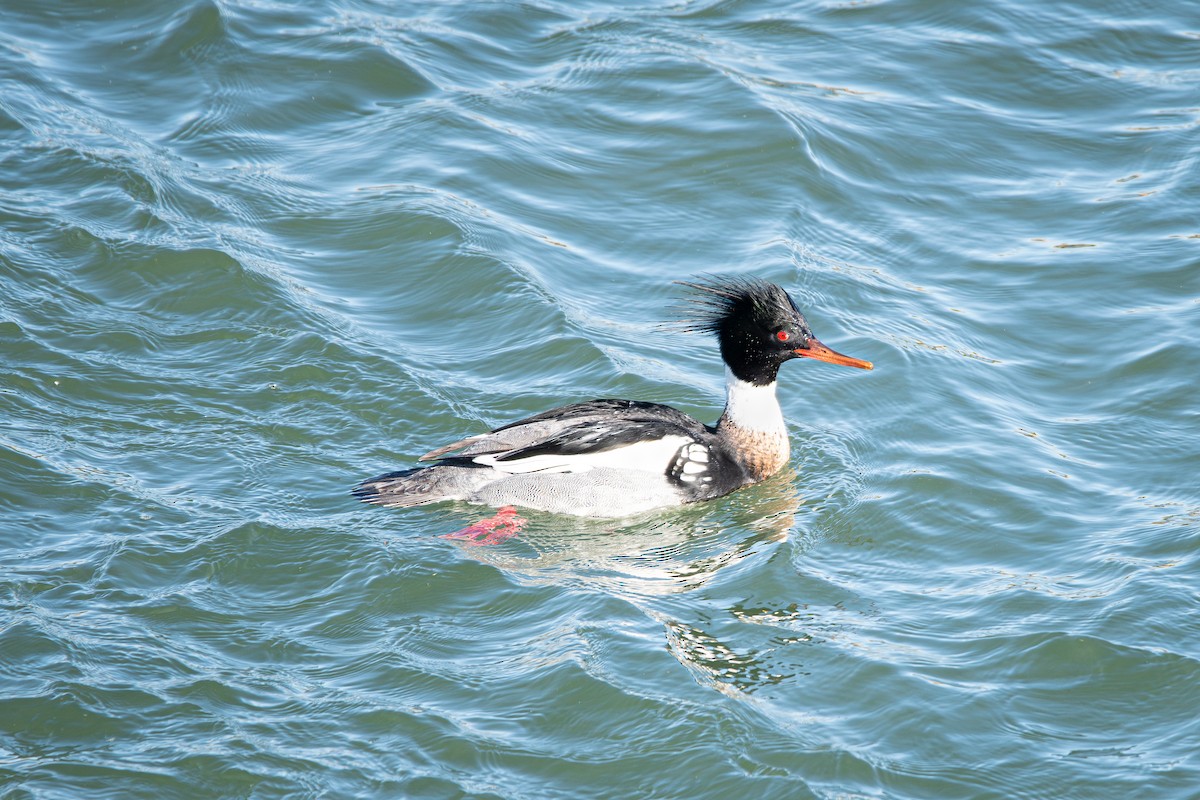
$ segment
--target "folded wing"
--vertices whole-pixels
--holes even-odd
[[[488,433],[467,438],[428,453],[421,460],[439,459],[454,453],[453,458],[470,458],[472,462],[514,474],[536,472],[579,472],[602,467],[663,473],[682,446],[711,434],[704,426],[676,409],[664,405],[624,400],[601,399],[562,407],[503,426]]]

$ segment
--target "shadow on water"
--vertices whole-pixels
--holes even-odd
[[[778,562],[779,568],[790,571],[794,552],[813,537],[808,531],[815,506],[806,507],[797,472],[790,467],[769,480],[716,502],[618,520],[583,519],[528,512],[528,525],[515,539],[485,547],[454,541],[464,556],[494,567],[521,585],[566,588],[625,601],[662,627],[663,646],[701,686],[735,697],[795,676],[798,664],[776,665],[708,628],[717,626],[788,617],[782,625],[754,625],[786,640],[785,644],[812,643],[815,638],[793,631],[796,613],[806,616],[803,602],[792,602],[781,610],[748,600],[742,585],[761,572],[767,562]]]
[[[613,520],[587,519],[523,511],[530,522],[518,537],[502,544],[487,546],[461,545],[464,554],[495,566],[521,582],[580,586],[606,591],[629,600],[696,591],[711,582],[721,570],[789,539],[803,501],[794,483],[795,471],[789,470],[760,485],[746,490],[725,501]]]

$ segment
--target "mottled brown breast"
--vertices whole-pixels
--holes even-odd
[[[777,472],[787,463],[790,453],[789,441],[785,430],[775,431],[764,431],[742,428],[723,418],[719,424],[722,433],[726,436],[737,451],[738,456],[756,481],[762,480]]]

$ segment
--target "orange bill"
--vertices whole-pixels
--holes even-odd
[[[827,347],[815,338],[809,338],[808,349],[797,349],[793,351],[797,356],[810,358],[834,364],[870,370],[873,369],[873,362],[855,358],[841,354]]]

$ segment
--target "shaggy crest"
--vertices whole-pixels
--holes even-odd
[[[720,331],[722,321],[733,314],[756,320],[769,320],[797,316],[804,319],[786,291],[779,286],[757,278],[714,275],[706,275],[698,282],[674,281],[692,290],[682,306],[677,307],[682,317],[676,321],[683,331],[716,333]]]

